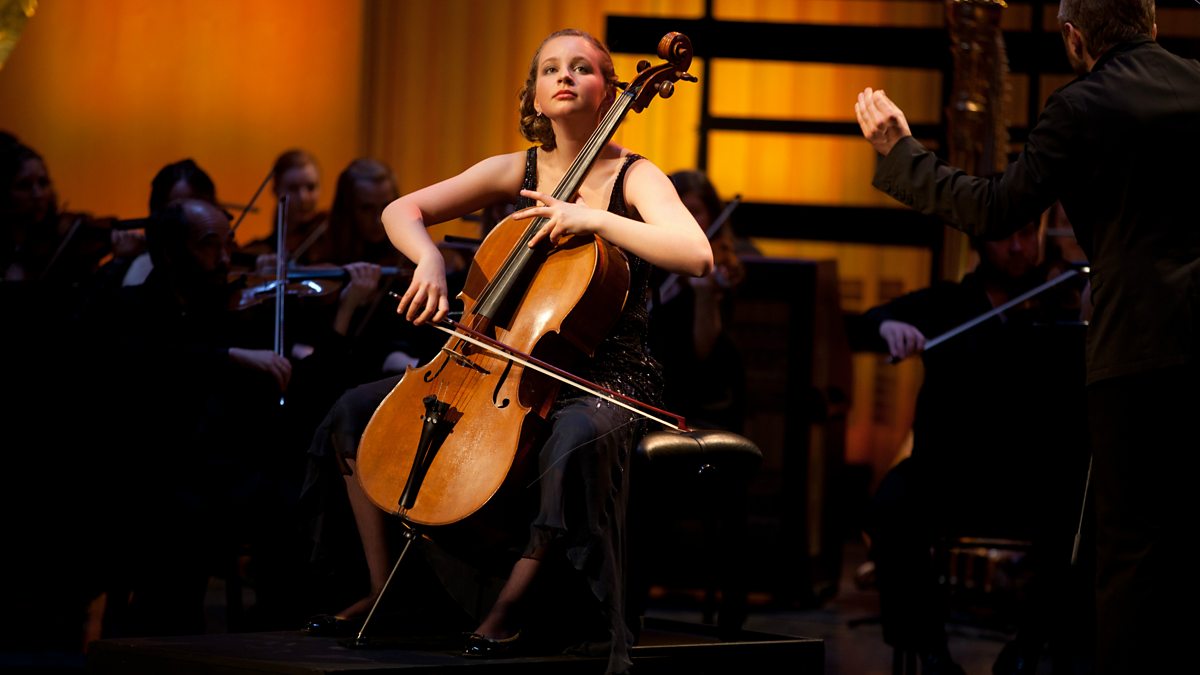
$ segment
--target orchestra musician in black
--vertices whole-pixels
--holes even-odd
[[[885,475],[871,501],[866,527],[880,598],[884,639],[898,649],[919,654],[923,673],[963,673],[949,651],[945,624],[949,617],[948,597],[931,547],[957,535],[1034,541],[1029,563],[1034,572],[1025,603],[1017,612],[1018,636],[998,660],[995,673],[1034,672],[1044,644],[1053,637],[1056,652],[1070,658],[1090,651],[1079,646],[1087,637],[1051,632],[1055,626],[1076,625],[1062,620],[1071,612],[1086,613],[1086,608],[1069,598],[1066,589],[1079,588],[1082,573],[1071,568],[1071,547],[1088,468],[1083,406],[1083,333],[1074,292],[1082,278],[1066,267],[1043,262],[1043,228],[1035,221],[1000,241],[974,241],[980,264],[958,282],[940,282],[868,310],[851,336],[862,347],[887,353],[895,360],[920,355],[924,374],[914,413],[912,451]],[[1073,277],[925,351],[926,343],[1068,272]]]

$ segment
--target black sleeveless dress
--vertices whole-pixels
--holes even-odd
[[[539,454],[540,510],[532,525],[525,556],[552,560],[562,554],[586,579],[608,629],[610,644],[608,673],[621,673],[630,669],[629,649],[634,640],[625,618],[626,507],[628,502],[630,458],[645,427],[642,417],[570,386],[564,388],[551,415],[551,432]],[[600,344],[594,356],[582,364],[580,376],[610,389],[653,405],[659,404],[662,391],[661,367],[651,356],[648,345],[649,315],[646,302],[653,265],[625,251],[630,270],[630,290],[625,306],[612,331]],[[641,157],[633,154],[627,156],[616,178],[607,210],[628,218],[628,208],[623,194],[626,169]],[[537,189],[536,147],[528,150],[524,189]],[[523,197],[517,208],[532,206],[532,202]]]

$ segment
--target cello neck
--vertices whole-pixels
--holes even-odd
[[[674,84],[677,80],[696,81],[687,71],[693,56],[691,41],[684,35],[672,32],[659,41],[657,53],[668,62],[652,67],[646,60],[638,64],[638,74],[615,100],[572,163],[552,194],[557,200],[572,201],[586,176],[630,109],[641,111],[657,96],[668,97],[673,94]],[[538,263],[545,253],[531,249],[527,244],[547,221],[541,217],[533,219],[494,276],[480,294],[473,314],[485,320],[494,322],[510,306],[509,299],[521,293],[530,273],[536,270]]]
[[[538,217],[533,219],[495,276],[481,293],[474,313],[483,319],[494,319],[501,314],[507,298],[522,285],[522,280],[544,254],[529,247],[528,242],[548,220]],[[588,173],[637,98],[628,91],[624,91],[617,98],[572,163],[552,194],[556,199],[570,201],[578,191]]]

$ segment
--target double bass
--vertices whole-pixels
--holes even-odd
[[[546,362],[565,369],[591,354],[613,326],[628,298],[629,268],[621,250],[593,235],[568,237],[555,247],[530,248],[527,244],[547,220],[535,217],[527,226],[507,217],[490,232],[475,255],[460,297],[463,302],[462,320],[449,330],[453,335],[432,362],[409,370],[375,412],[362,437],[357,456],[356,475],[366,495],[377,506],[413,525],[440,526],[461,522],[486,506],[511,476],[518,476],[539,439],[562,382],[532,364]],[[555,199],[572,200],[594,162],[630,109],[641,112],[656,96],[670,97],[676,80],[696,81],[687,71],[693,54],[688,37],[672,32],[661,39],[656,53],[667,62],[653,67],[647,62],[638,63],[639,75],[619,95],[553,193]],[[503,343],[504,349],[533,356],[533,360],[518,359],[479,347],[486,342]]]

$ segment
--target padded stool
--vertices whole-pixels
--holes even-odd
[[[632,479],[634,485],[630,511],[633,537],[630,571],[631,587],[636,594],[634,603],[640,617],[651,585],[641,553],[657,540],[655,527],[668,527],[674,515],[695,514],[702,522],[704,561],[670,561],[692,567],[698,563],[704,569],[705,589],[703,611],[705,623],[712,624],[715,612],[720,633],[732,635],[740,631],[747,614],[746,576],[749,570],[744,550],[746,534],[748,482],[761,465],[762,453],[752,441],[738,434],[722,430],[694,430],[689,432],[654,431],[645,435],[636,449]],[[659,561],[669,560],[669,556],[660,550],[655,558]]]

